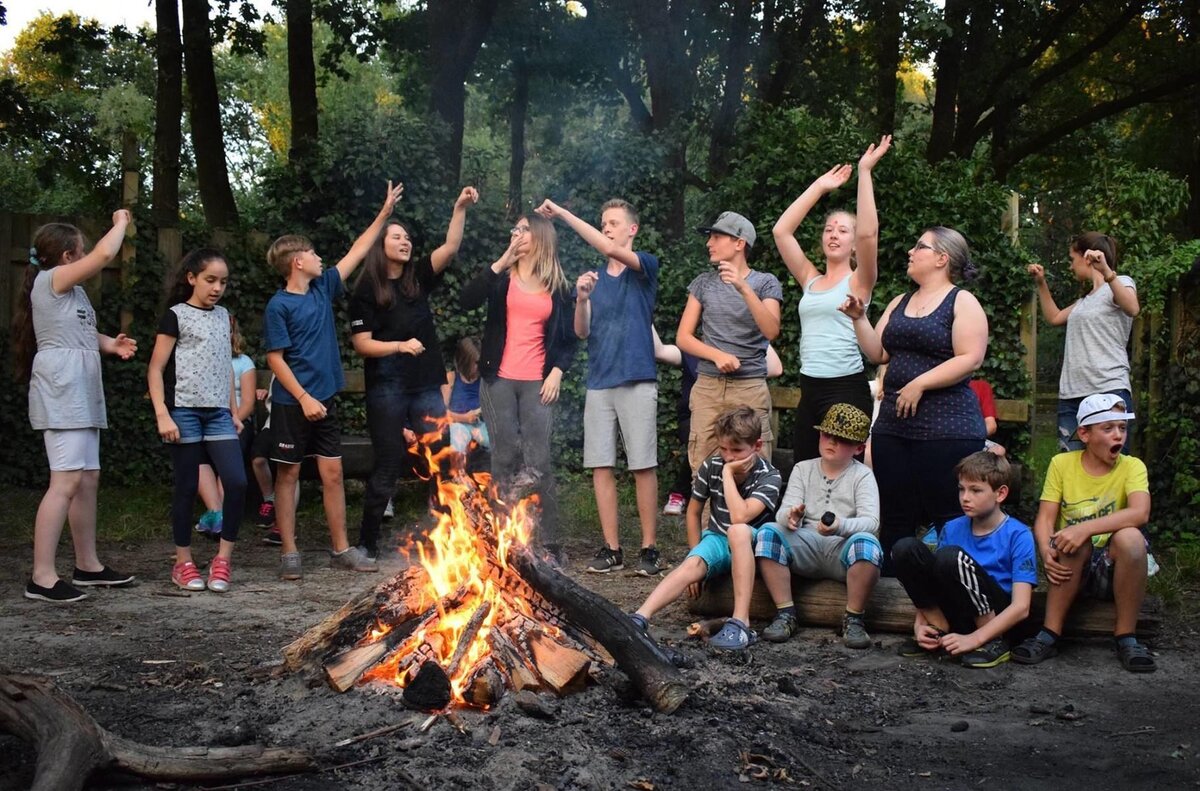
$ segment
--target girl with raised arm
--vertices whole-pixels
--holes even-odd
[[[77,227],[63,223],[49,223],[35,232],[21,300],[14,318],[12,335],[17,378],[29,382],[29,416],[33,429],[43,432],[51,479],[35,518],[33,571],[23,596],[53,602],[73,602],[87,597],[78,587],[127,585],[136,578],[116,571],[99,562],[96,551],[96,513],[99,473],[99,429],[108,428],[99,355],[105,353],[127,360],[134,356],[138,343],[122,333],[112,337],[97,331],[96,315],[82,284],[102,270],[118,253],[132,216],[124,208],[113,213],[113,226],[88,254],[84,253],[85,239]],[[56,569],[56,550],[64,522],[69,520],[75,555],[72,583],[59,578]]]
[[[826,217],[820,244],[825,262],[824,273],[810,260],[795,237],[797,228],[821,198],[844,184],[852,176],[850,164],[836,165],[813,182],[782,214],[772,231],[783,261],[804,292],[797,307],[801,324],[800,347],[800,377],[801,401],[797,408],[793,438],[794,457],[797,462],[819,456],[819,432],[815,429],[833,403],[850,403],[870,415],[873,403],[851,320],[838,309],[851,293],[861,302],[868,305],[877,279],[878,223],[871,171],[890,148],[892,137],[887,134],[866,150],[858,162],[857,215],[843,210],[832,211]]]

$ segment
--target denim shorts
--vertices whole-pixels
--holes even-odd
[[[173,407],[168,410],[179,431],[178,444],[198,443],[204,441],[238,440],[238,434],[235,428],[231,412],[228,408],[203,408]]]

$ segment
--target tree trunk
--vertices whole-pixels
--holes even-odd
[[[526,160],[525,136],[527,115],[529,103],[529,68],[522,54],[518,54],[514,59],[512,69],[514,88],[509,114],[511,151],[507,207],[508,218],[513,221],[523,212],[523,172]]]
[[[713,121],[708,155],[709,179],[714,181],[725,176],[728,172],[729,156],[732,146],[736,124],[743,105],[743,89],[750,59],[749,40],[749,28],[753,10],[753,0],[734,0],[732,10],[733,16],[730,22],[729,40],[725,60],[725,74],[722,100]]]
[[[875,130],[878,135],[891,134],[895,128],[895,118],[897,98],[897,77],[901,59],[900,46],[902,34],[901,9],[903,0],[884,0],[877,5],[872,42],[874,50],[875,76]]]
[[[180,168],[183,64],[178,5],[175,0],[156,0],[156,69],[157,73],[152,196],[152,216],[159,231],[176,228],[179,223],[179,172]]]
[[[316,86],[316,74],[313,53],[313,21],[311,0],[286,0],[288,72],[288,88],[291,124],[291,144],[289,150],[289,161],[294,167],[307,172],[306,166],[312,163],[318,148],[318,108]]]
[[[447,167],[451,182],[457,185],[460,175],[465,116],[466,80],[472,69],[480,48],[492,25],[499,0],[427,0],[430,29],[429,63],[431,73],[430,86],[431,108],[449,127],[449,133],[443,141],[442,160]]]
[[[926,159],[933,164],[944,159],[951,153],[955,135],[959,84],[962,76],[961,70],[964,42],[967,34],[966,25],[968,6],[967,0],[946,0],[944,17],[948,32],[938,48],[935,63],[935,97],[930,137],[926,152]]]
[[[183,20],[183,41],[190,106],[192,138],[196,161],[196,175],[206,222],[212,229],[231,229],[238,225],[238,213],[229,181],[218,94],[213,63],[209,18],[209,6],[207,0],[182,0]]]

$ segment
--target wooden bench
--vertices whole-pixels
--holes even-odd
[[[840,626],[846,603],[846,588],[844,583],[831,580],[815,580],[793,577],[793,598],[800,624],[829,627]],[[875,587],[866,610],[867,628],[880,632],[909,633],[913,626],[915,610],[898,580],[891,578],[882,578]],[[1081,597],[1072,609],[1064,630],[1066,635],[1084,637],[1111,636],[1115,620],[1114,603]],[[689,612],[706,617],[726,617],[732,613],[732,581],[726,577],[706,587],[702,595],[688,604]],[[1162,606],[1158,598],[1147,596],[1139,613],[1137,632],[1150,637],[1159,633],[1162,620]],[[757,620],[769,621],[774,617],[776,609],[762,581],[757,579],[750,605],[750,617]],[[1036,590],[1027,623],[1040,624],[1044,615],[1045,591]]]

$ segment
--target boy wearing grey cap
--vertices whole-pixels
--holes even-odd
[[[704,460],[717,450],[713,426],[719,413],[744,404],[753,408],[762,421],[763,457],[769,460],[775,443],[769,420],[771,402],[766,380],[766,352],[769,342],[779,335],[782,288],[776,276],[751,269],[746,260],[757,238],[752,222],[738,213],[725,211],[712,224],[696,229],[707,236],[707,251],[714,270],[698,275],[689,286],[689,297],[677,330],[677,344],[682,351],[699,357],[698,376],[691,395],[692,422],[687,455],[694,474]]]

